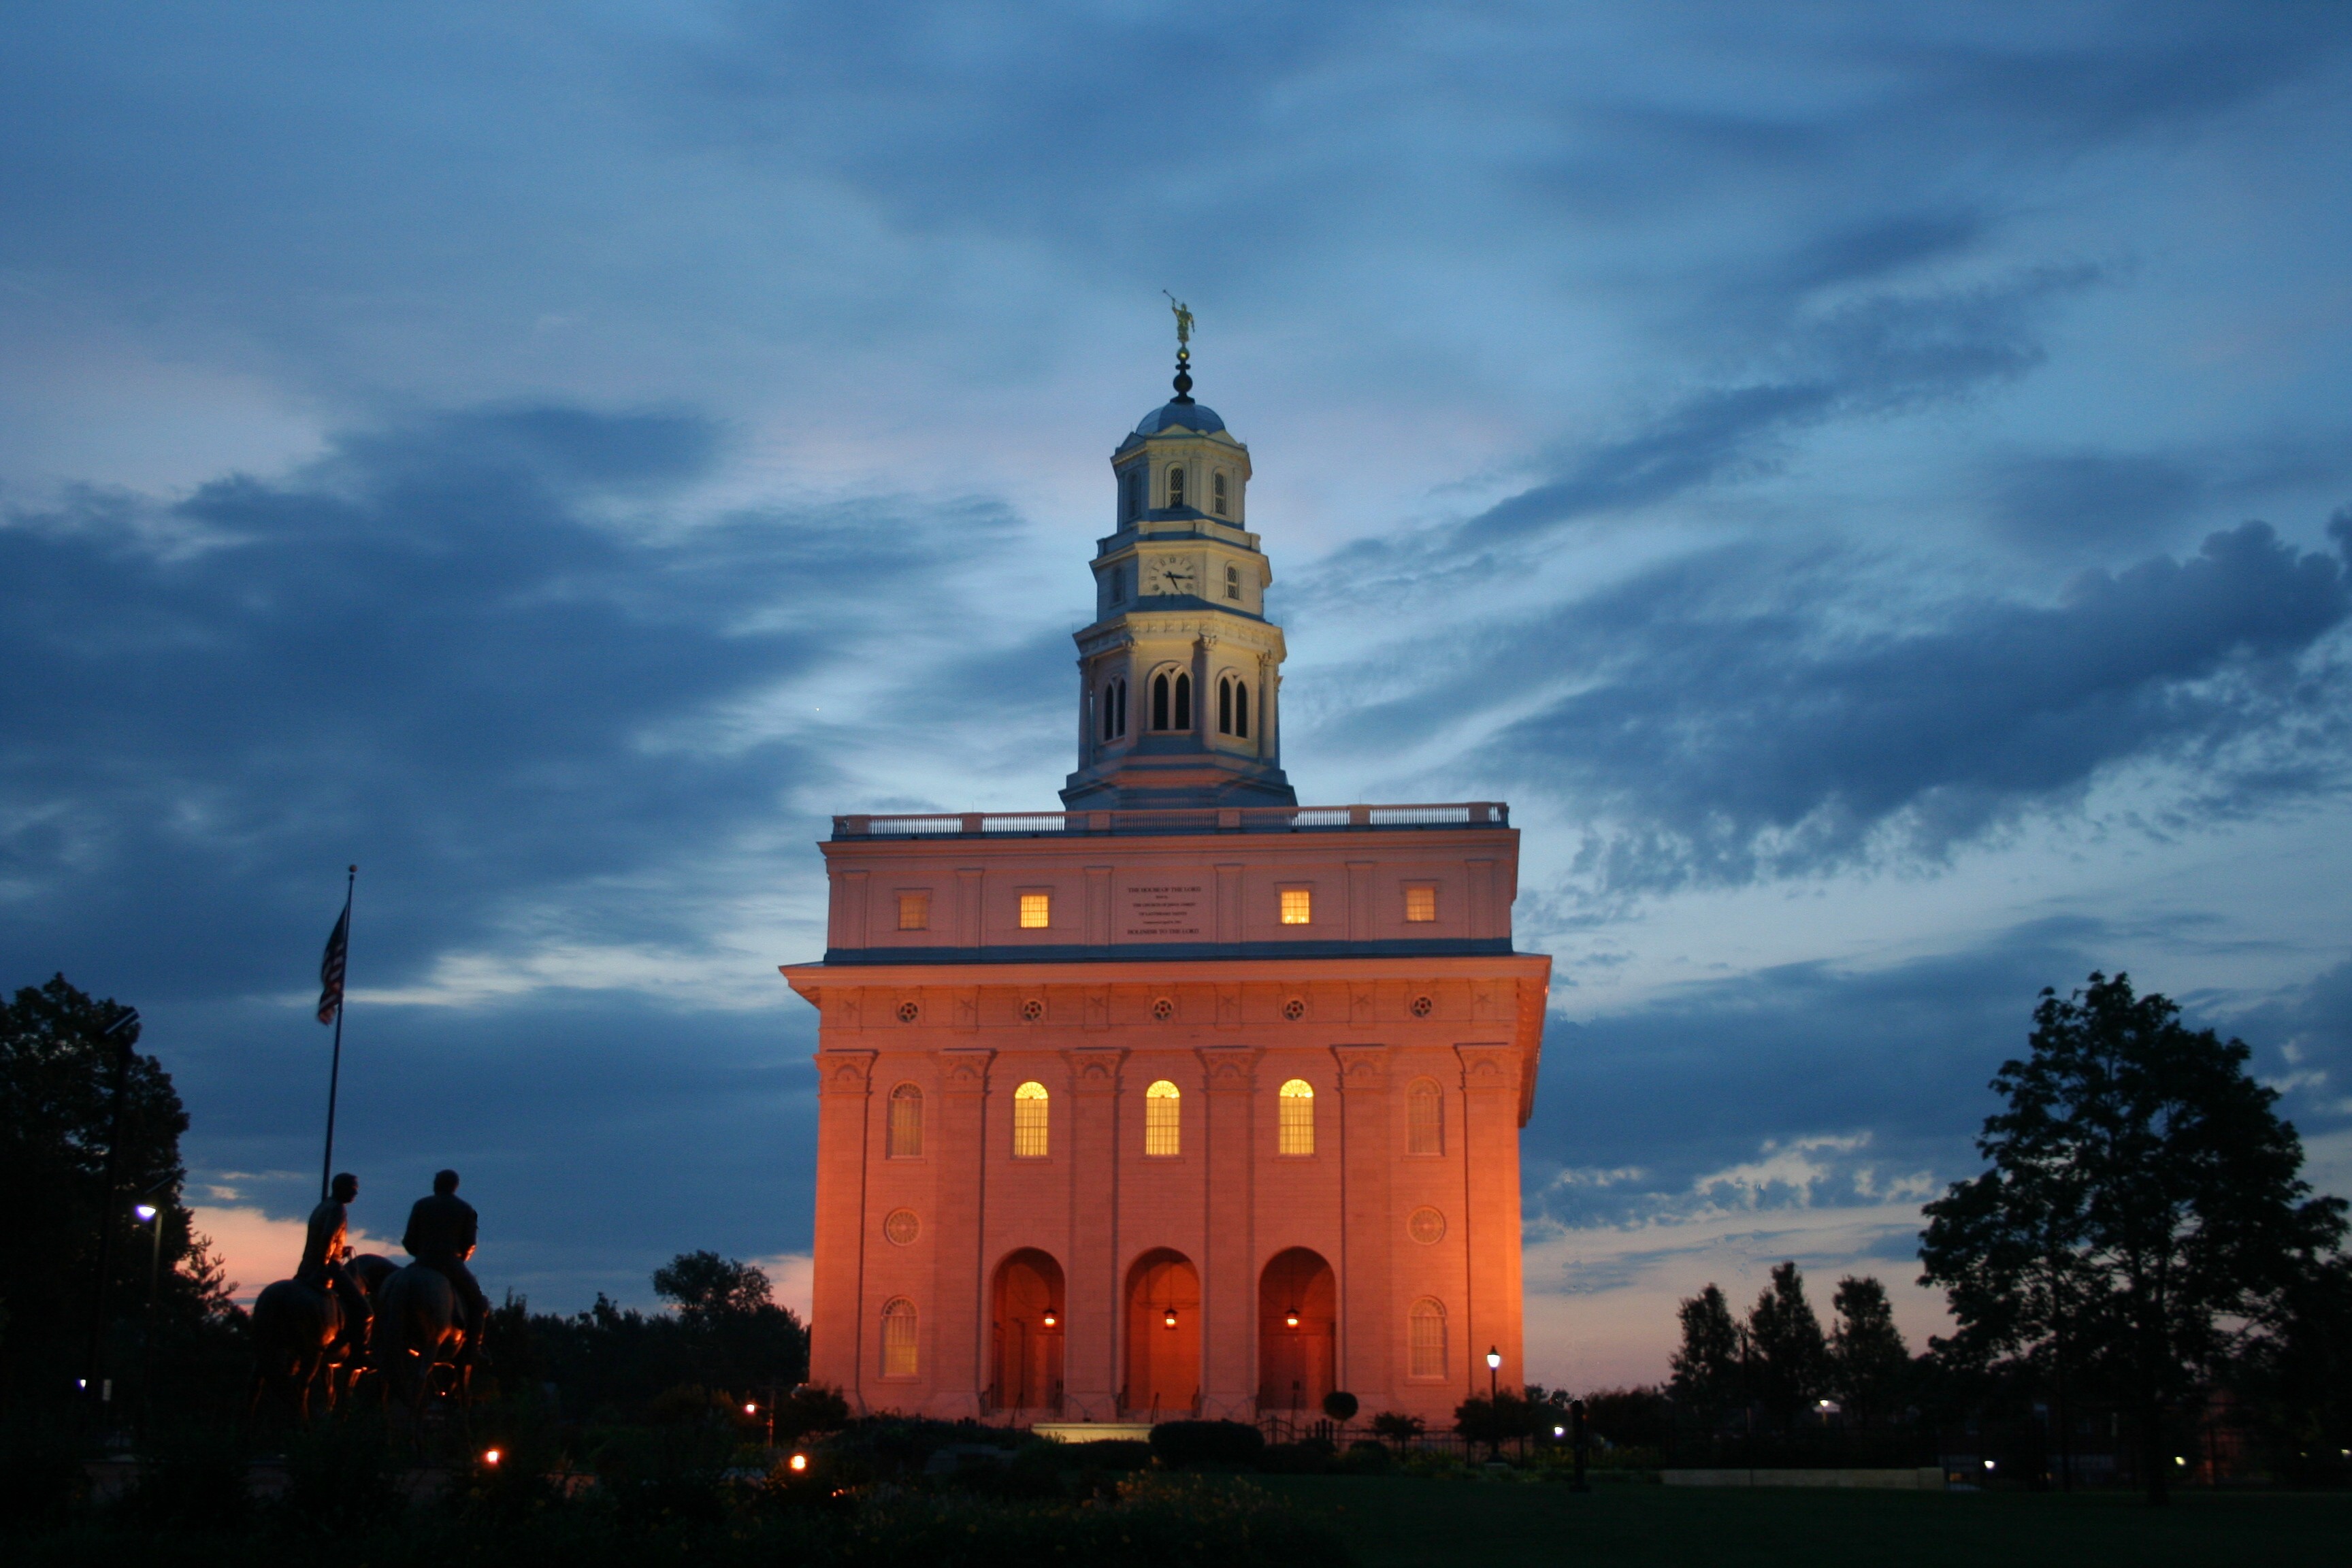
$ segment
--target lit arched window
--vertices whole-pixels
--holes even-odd
[[[1173,718],[1172,728],[1178,731],[1189,731],[1193,727],[1192,682],[1188,673],[1180,673],[1175,676],[1173,683]]]
[[[1155,731],[1164,731],[1170,728],[1170,677],[1163,673],[1154,677],[1151,688],[1151,728]]]
[[[1033,1080],[1022,1084],[1014,1090],[1013,1124],[1013,1153],[1016,1158],[1045,1158],[1048,1152],[1048,1093],[1042,1084]]]
[[[1278,1092],[1278,1153],[1286,1155],[1312,1155],[1315,1152],[1314,1090],[1306,1080],[1294,1079],[1284,1083]]]
[[[1234,733],[1234,683],[1230,678],[1220,678],[1218,685],[1217,715],[1217,726],[1219,733],[1230,735]]]
[[[1415,1301],[1409,1311],[1409,1344],[1408,1376],[1414,1378],[1443,1379],[1447,1373],[1446,1325],[1444,1309],[1435,1299],[1424,1298]]]
[[[1182,508],[1185,504],[1185,474],[1181,466],[1171,466],[1168,471],[1168,505],[1171,509]]]
[[[1243,596],[1240,567],[1234,563],[1227,563],[1223,569],[1224,587],[1224,595],[1228,601],[1240,602]]]
[[[891,1090],[887,1101],[887,1156],[893,1158],[915,1158],[922,1154],[923,1098],[920,1089],[910,1083],[901,1083]]]
[[[1246,739],[1249,735],[1249,715],[1250,702],[1248,688],[1245,682],[1237,680],[1234,684],[1234,732],[1236,737]]]
[[[1171,1081],[1162,1079],[1151,1083],[1146,1092],[1145,1153],[1150,1156],[1175,1156],[1181,1153],[1181,1098],[1179,1089]]]
[[[1212,498],[1213,510],[1221,517],[1227,513],[1227,482],[1225,474],[1222,469],[1213,473]]]
[[[1444,1152],[1442,1089],[1433,1079],[1423,1078],[1413,1080],[1408,1092],[1409,1152],[1415,1154],[1440,1154]]]

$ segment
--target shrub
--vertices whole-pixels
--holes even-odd
[[[367,1413],[335,1416],[296,1436],[287,1450],[287,1486],[278,1501],[278,1512],[298,1527],[322,1535],[344,1535],[372,1528],[400,1515],[407,1502],[399,1487],[388,1435],[380,1416]]]
[[[1350,1444],[1346,1453],[1340,1458],[1338,1468],[1344,1473],[1363,1475],[1385,1473],[1391,1468],[1392,1458],[1387,1446],[1381,1442],[1369,1439],[1360,1439]]]
[[[1232,1421],[1185,1421],[1162,1423],[1150,1433],[1150,1447],[1156,1458],[1173,1470],[1199,1465],[1242,1468],[1255,1464],[1265,1447],[1263,1437],[1255,1426]]]
[[[70,1447],[58,1440],[52,1430],[36,1419],[19,1418],[0,1430],[0,1529],[37,1529],[61,1524],[87,1496],[88,1479],[82,1462]]]
[[[1325,1394],[1321,1402],[1321,1408],[1325,1415],[1333,1421],[1344,1424],[1353,1419],[1360,1408],[1360,1400],[1350,1393],[1336,1390]]]
[[[1372,1431],[1381,1438],[1402,1446],[1425,1432],[1425,1424],[1420,1417],[1397,1412],[1386,1412],[1372,1417]]]
[[[243,1529],[254,1512],[244,1457],[228,1444],[199,1442],[175,1446],[147,1465],[116,1506],[121,1517],[144,1528],[178,1531],[226,1532]]]

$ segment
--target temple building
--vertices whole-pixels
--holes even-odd
[[[838,816],[824,849],[831,891],[824,959],[782,971],[821,1016],[812,1373],[862,1409],[1021,1423],[1314,1415],[1332,1390],[1443,1425],[1467,1394],[1522,1379],[1519,1138],[1535,1090],[1550,959],[1513,950],[1517,835],[1500,803],[1300,807],[1280,765],[1282,631],[1265,614],[1272,567],[1249,523],[1250,453],[1191,392],[1187,353],[1171,402],[1146,416],[1111,455],[1116,524],[1093,554],[1096,619],[1078,634],[1077,755],[1057,813]]]

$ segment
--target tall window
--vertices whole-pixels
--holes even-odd
[[[1179,731],[1190,731],[1192,727],[1192,686],[1189,674],[1180,672],[1173,679],[1173,715],[1172,729]]]
[[[1441,1088],[1433,1079],[1423,1078],[1413,1080],[1408,1092],[1409,1152],[1414,1154],[1442,1154],[1444,1151],[1443,1131],[1443,1097]]]
[[[881,1325],[881,1376],[887,1378],[914,1378],[918,1373],[918,1322],[915,1306],[905,1298],[893,1298],[883,1309]]]
[[[1221,678],[1218,686],[1218,730],[1221,734],[1232,735],[1234,714],[1234,684],[1230,678]]]
[[[1222,470],[1217,470],[1213,473],[1212,492],[1212,504],[1214,511],[1220,518],[1227,514],[1227,481],[1225,473]]]
[[[1234,684],[1234,733],[1236,737],[1246,739],[1249,734],[1249,713],[1250,702],[1248,687],[1245,682],[1236,680]]]
[[[1151,1083],[1146,1092],[1145,1153],[1149,1156],[1175,1156],[1181,1153],[1181,1098],[1179,1089],[1172,1082],[1163,1079]]]
[[[1311,923],[1312,900],[1311,889],[1303,888],[1286,888],[1279,890],[1280,922],[1286,925],[1304,925]]]
[[[1045,1158],[1048,1152],[1048,1094],[1042,1083],[1028,1080],[1014,1090],[1013,1127],[1014,1157],[1019,1158]]]
[[[923,1097],[919,1088],[910,1083],[901,1083],[891,1090],[887,1103],[887,1155],[891,1158],[914,1158],[922,1155]]]
[[[1171,466],[1168,471],[1167,482],[1168,489],[1168,505],[1171,510],[1185,507],[1185,473],[1181,466]]]
[[[1286,1155],[1312,1155],[1315,1152],[1314,1090],[1305,1080],[1294,1079],[1284,1083],[1278,1092],[1278,1153]]]
[[[1123,604],[1127,598],[1125,570],[1124,566],[1114,566],[1108,575],[1108,598],[1112,605]]]
[[[1107,741],[1123,737],[1127,729],[1127,681],[1122,676],[1106,682],[1101,692],[1101,721],[1102,738]]]
[[[1223,568],[1224,595],[1228,601],[1240,602],[1243,596],[1240,567],[1234,563],[1227,563]]]
[[[1123,488],[1123,504],[1125,519],[1131,521],[1143,510],[1141,495],[1144,474],[1139,468],[1129,471],[1125,478]]]
[[[1151,688],[1151,728],[1155,731],[1164,731],[1170,728],[1170,677],[1163,673],[1154,677]]]
[[[1443,1378],[1447,1374],[1446,1328],[1444,1310],[1440,1302],[1425,1297],[1414,1302],[1409,1312],[1409,1345],[1408,1375],[1413,1378]]]
[[[1437,919],[1437,889],[1434,883],[1407,884],[1405,890],[1405,920],[1410,922],[1432,922]]]
[[[1024,892],[1019,895],[1019,926],[1025,930],[1045,929],[1050,926],[1051,896],[1049,892]]]
[[[898,896],[898,928],[902,931],[920,931],[929,929],[929,894],[928,890],[901,891]]]

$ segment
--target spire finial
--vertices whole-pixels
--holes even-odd
[[[1193,314],[1186,304],[1163,289],[1163,294],[1170,299],[1176,322],[1179,343],[1176,370],[1173,384],[1175,395],[1171,401],[1181,405],[1191,405],[1193,401],[1190,395],[1192,382],[1189,373],[1189,341],[1194,322]]]

